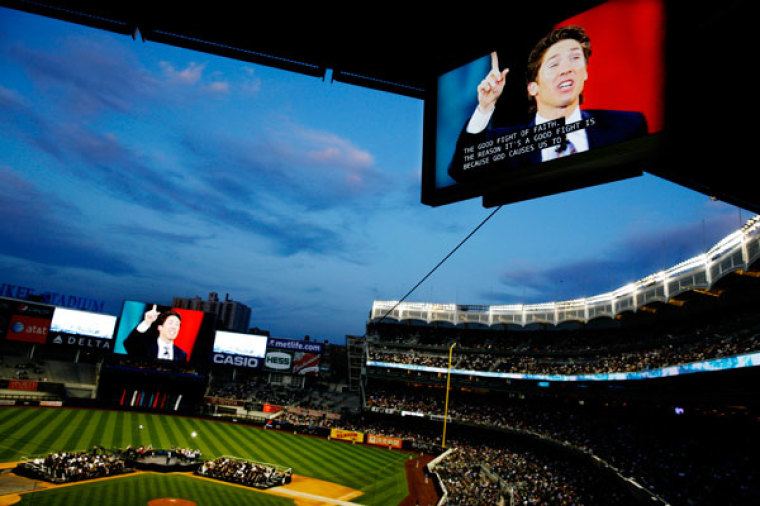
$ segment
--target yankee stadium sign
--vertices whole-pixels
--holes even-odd
[[[18,299],[25,300],[32,296],[41,298],[40,302],[51,305],[95,312],[104,312],[104,301],[93,299],[86,297],[47,291],[41,292],[33,288],[5,283],[0,283],[0,296]]]

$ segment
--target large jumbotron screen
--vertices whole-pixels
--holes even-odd
[[[646,161],[656,156],[664,121],[664,7],[661,0],[611,0],[563,20],[527,20],[518,41],[505,33],[503,46],[495,47],[475,60],[440,74],[433,86],[433,95],[426,103],[422,202],[431,205],[441,205],[483,195],[485,206],[517,201],[639,175]],[[536,36],[524,41],[529,32]],[[561,27],[564,31],[548,35]]]
[[[193,356],[197,344],[206,340],[203,335],[208,332],[210,316],[201,311],[174,308],[158,304],[138,301],[125,301],[120,315],[114,348],[114,352],[142,360],[158,360],[182,362],[189,362]]]

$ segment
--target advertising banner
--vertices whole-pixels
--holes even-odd
[[[31,343],[44,344],[47,339],[54,308],[49,306],[21,301],[14,301],[4,300],[2,306],[4,326],[8,326],[4,329],[6,334],[6,339]]]
[[[8,389],[12,390],[33,391],[37,391],[38,387],[38,382],[35,380],[8,380]]]
[[[315,353],[295,352],[293,355],[293,374],[316,376],[319,371],[320,355]]]
[[[336,429],[331,429],[330,434],[330,438],[338,440],[351,441],[359,443],[363,443],[364,439],[364,434],[360,432]]]
[[[245,405],[245,401],[237,399],[230,398],[212,397],[206,397],[202,398],[206,404],[210,404],[226,406],[239,406],[241,407]]]
[[[367,444],[374,445],[396,448],[400,449],[402,446],[403,440],[398,438],[393,437],[389,437],[371,434],[367,434]]]
[[[225,353],[212,353],[212,360],[214,364],[220,364],[238,367],[244,367],[254,369],[260,369],[263,361],[259,358]]]
[[[286,373],[290,373],[292,369],[292,354],[284,352],[268,350],[265,357],[264,367],[267,371]]]
[[[270,338],[267,344],[268,349],[274,349],[304,352],[322,354],[322,343],[308,341],[274,338]]]

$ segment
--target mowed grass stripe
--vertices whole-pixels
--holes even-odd
[[[313,466],[318,463],[317,472],[320,478],[331,481],[339,480],[339,482],[353,488],[360,488],[357,474],[363,474],[363,467],[361,459],[355,458],[349,450],[353,445],[341,442],[325,441],[325,445],[315,445],[309,444],[305,446],[301,461],[303,466]]]
[[[60,434],[57,428],[59,419],[65,423],[71,421],[75,417],[76,413],[69,411],[63,412],[63,418],[59,418],[54,411],[43,410],[39,416],[16,433],[24,442],[21,447],[21,455],[28,456],[32,456],[47,453],[49,447],[41,445],[41,442],[46,441],[52,444],[56,447],[60,446]]]
[[[0,409],[0,433],[3,433],[9,430],[11,431],[16,430],[16,428],[24,424],[28,420],[36,416],[36,410],[27,408],[18,408],[4,407]]]
[[[84,435],[92,439],[92,432],[87,429],[89,423],[99,416],[99,412],[94,413],[87,410],[73,410],[75,416],[66,424],[58,424],[60,431],[60,436],[57,444],[52,448],[64,450],[81,450],[85,448],[76,445],[80,438]]]
[[[198,426],[194,421],[185,417],[173,417],[174,425],[174,437],[176,438],[175,447],[186,448],[196,448],[195,438],[192,435],[194,431],[197,435]]]
[[[287,460],[287,464],[293,467],[295,472],[343,484],[361,490],[366,484],[365,478],[367,473],[371,468],[367,463],[375,458],[368,458],[376,449],[360,445],[336,441],[328,441],[324,439],[279,432],[270,432],[268,440],[277,442],[277,445],[269,444],[270,450],[275,446],[279,449],[283,460]]]
[[[242,439],[243,429],[248,427],[225,423],[214,423],[208,420],[203,433],[199,439],[204,442],[213,443],[217,450],[209,453],[210,459],[224,455],[229,455],[244,458],[252,458],[250,448],[247,442]]]
[[[389,488],[387,494],[392,495],[401,485],[406,486],[403,464],[409,455],[380,448],[323,439],[209,420],[129,412],[111,412],[80,410],[96,421],[76,423],[65,422],[71,417],[72,410],[59,409],[54,411],[39,410],[39,420],[43,418],[44,413],[54,413],[58,416],[45,421],[51,431],[62,433],[63,425],[67,425],[68,430],[78,427],[80,431],[91,432],[93,426],[103,434],[92,435],[91,441],[107,447],[127,447],[123,442],[124,434],[131,432],[136,436],[132,441],[131,446],[153,444],[154,448],[164,447],[161,441],[170,437],[177,438],[165,447],[183,445],[192,430],[198,430],[198,437],[186,446],[198,446],[204,453],[204,459],[226,454],[293,467],[295,473],[330,481],[368,492],[377,497],[381,496],[381,487]],[[111,426],[117,428],[111,432],[105,428]],[[145,428],[141,431],[138,427],[142,422]],[[160,434],[177,434],[172,436]]]
[[[158,443],[153,433],[153,416],[148,414],[136,412],[134,417],[135,427],[138,435],[139,445],[144,446],[154,445],[154,440],[157,445]]]
[[[180,437],[179,430],[177,426],[177,417],[164,417],[160,419],[154,419],[154,424],[157,424],[160,429],[162,429],[164,436],[161,440],[159,448],[168,449],[173,446],[177,446],[180,442]]]
[[[219,434],[215,424],[210,424],[204,421],[204,423],[200,425],[199,434],[196,443],[201,451],[204,459],[210,460],[226,453],[230,455],[231,451],[225,445],[220,444],[220,434]]]
[[[145,429],[146,419],[144,413],[138,413],[130,412],[128,419],[129,426],[133,439],[132,447],[148,446],[149,442],[149,432]]]
[[[108,441],[111,443],[108,447],[120,447],[122,448],[126,446],[122,444],[121,430],[117,431],[115,412],[107,411],[102,413],[104,418],[103,429],[103,441]]]
[[[23,420],[19,420],[8,429],[14,431],[8,434],[8,441],[14,441],[17,454],[24,453],[29,453],[32,448],[36,446],[36,442],[39,438],[40,427],[45,425],[45,421],[43,416],[32,416]]]
[[[375,459],[367,456],[377,453],[379,449],[338,441],[329,441],[318,438],[290,435],[299,455],[291,458],[289,465],[293,466],[295,472],[342,484],[360,490],[366,489],[367,485],[366,477],[373,469],[369,462]],[[272,433],[272,437],[287,435],[282,433]],[[401,462],[405,459],[403,454],[399,454]]]
[[[229,443],[231,448],[235,448],[236,452],[235,455],[249,459],[266,462],[275,463],[280,463],[270,459],[275,458],[280,453],[279,450],[280,445],[272,444],[271,438],[265,438],[262,434],[263,430],[249,426],[238,426],[226,424],[220,428],[224,437]]]
[[[270,431],[251,427],[249,433],[255,437],[255,445],[250,451],[256,459],[268,462],[292,467],[295,473],[308,475],[316,477],[322,466],[322,462],[314,462],[310,448],[315,441],[327,442],[323,440],[318,440],[304,436],[298,436],[291,433]]]
[[[365,477],[372,468],[372,462],[381,462],[383,467],[397,461],[392,457],[384,458],[382,454],[388,451],[341,442],[331,441],[275,431],[269,432],[263,429],[226,423],[209,423],[198,439],[204,442],[216,439],[225,451],[204,454],[204,458],[212,458],[224,454],[293,467],[294,472],[347,485],[359,489],[366,484]],[[368,452],[375,455],[367,457]]]
[[[292,500],[258,492],[254,489],[235,487],[179,475],[164,475],[147,473],[105,481],[88,483],[84,482],[74,486],[48,490],[23,495],[21,505],[30,504],[37,506],[52,506],[78,504],[107,504],[111,506],[122,506],[145,505],[149,500],[169,497],[192,500],[199,506],[216,506],[222,504],[242,504],[254,506],[290,506],[294,504]]]
[[[38,417],[38,413],[35,409],[21,408],[2,408],[0,412],[3,422],[0,426],[0,436],[2,436],[2,446],[0,449],[0,454],[3,460],[16,460],[19,455],[18,450],[21,446],[24,439],[24,433],[21,428],[27,427],[34,419]]]
[[[278,438],[270,433],[266,439],[274,441],[277,441],[277,448],[280,450],[275,458],[280,459],[275,463],[292,467],[296,473],[300,474],[313,473],[304,463],[305,447],[304,443],[307,438],[303,437],[299,438],[293,437],[282,437]],[[310,467],[313,461],[308,461]]]
[[[65,410],[62,417],[56,416],[56,412],[46,411],[45,419],[49,422],[39,431],[39,441],[34,450],[34,455],[43,455],[48,453],[53,449],[53,451],[66,451],[74,448],[73,442],[68,444],[70,438],[72,439],[78,436],[76,428],[80,421],[85,419],[87,413],[83,411],[71,410]]]
[[[145,427],[149,436],[149,444],[151,444],[154,449],[165,449],[169,447],[171,438],[167,432],[167,428],[171,423],[169,418],[164,420],[159,418],[152,414],[145,422]]]
[[[102,411],[93,412],[88,410],[87,422],[82,425],[82,431],[74,446],[75,449],[90,449],[95,445],[102,445],[108,447],[112,446],[101,444],[107,441],[109,442],[113,440],[113,435],[104,432],[106,420],[106,413]]]
[[[217,438],[212,428],[216,425],[223,425],[221,424],[214,424],[204,420],[199,420],[198,436],[195,442],[197,448],[201,450],[203,459],[210,460],[225,453],[224,447],[217,445]]]
[[[366,475],[371,469],[366,460],[374,448],[354,444],[343,441],[325,441],[326,444],[312,450],[312,455],[308,457],[311,462],[320,461],[324,463],[322,474],[326,479],[332,480],[338,477],[347,485],[353,488],[359,488],[366,485]],[[323,440],[311,439],[317,443]]]
[[[115,416],[115,427],[112,439],[113,446],[123,448],[130,446],[134,447],[134,446],[138,445],[138,438],[137,434],[138,430],[136,424],[133,419],[133,414],[129,412],[112,412]]]

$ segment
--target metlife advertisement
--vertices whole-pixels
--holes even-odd
[[[323,346],[322,343],[308,341],[271,338],[267,344],[267,350],[264,365],[264,370],[272,372],[289,373],[300,375],[317,375],[319,368],[319,364]]]

